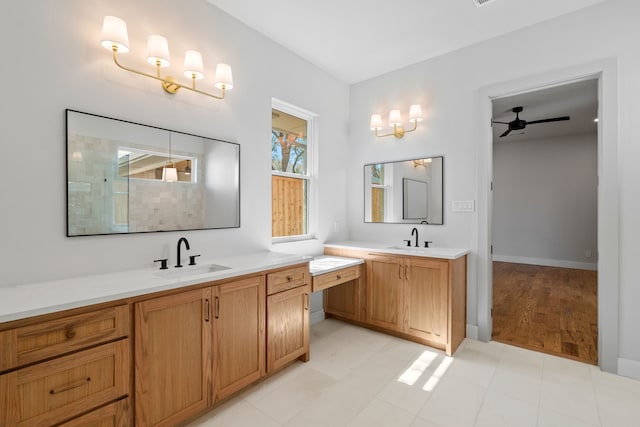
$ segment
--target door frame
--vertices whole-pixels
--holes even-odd
[[[492,331],[491,309],[492,305],[492,264],[491,251],[492,219],[493,139],[491,124],[493,99],[547,88],[586,79],[598,79],[598,222],[598,362],[601,369],[608,372],[618,373],[619,332],[619,186],[618,167],[619,161],[618,138],[618,70],[616,58],[610,58],[487,86],[478,90],[477,103],[478,166],[477,173],[478,214],[477,219],[477,292],[478,338],[483,341],[491,341]]]

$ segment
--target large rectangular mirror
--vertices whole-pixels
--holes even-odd
[[[364,165],[364,221],[374,223],[412,223],[443,224],[443,156],[437,156],[382,163],[368,164]]]
[[[75,236],[225,228],[240,227],[240,148],[238,144],[66,109],[67,135],[67,236]]]

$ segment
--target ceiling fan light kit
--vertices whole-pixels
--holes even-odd
[[[517,114],[516,115],[515,119],[509,122],[493,121],[492,119],[492,123],[504,124],[508,125],[508,129],[504,133],[499,136],[504,137],[508,135],[511,131],[521,130],[525,129],[527,125],[544,123],[570,120],[570,116],[564,116],[545,119],[531,121],[527,121],[519,118],[519,113],[523,111],[523,106],[513,107],[512,111]]]

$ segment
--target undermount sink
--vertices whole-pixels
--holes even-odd
[[[420,247],[401,245],[392,245],[394,246],[389,246],[388,249],[401,250],[401,251],[412,252],[426,252],[433,251],[434,248],[430,247],[426,248],[424,247]]]
[[[189,266],[185,266],[181,268],[171,268],[167,270],[162,270],[154,272],[153,274],[159,277],[164,277],[187,276],[201,274],[211,273],[224,270],[230,269],[230,267],[216,264],[202,264],[204,265]]]

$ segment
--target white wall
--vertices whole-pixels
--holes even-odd
[[[38,0],[4,2],[0,35],[6,41],[0,75],[5,83],[0,110],[3,166],[0,187],[2,198],[0,286],[150,266],[155,258],[175,257],[178,237],[187,236],[193,249],[204,258],[271,249],[270,194],[270,141],[272,96],[316,113],[319,134],[318,239],[310,242],[273,246],[274,250],[308,254],[321,253],[323,240],[347,238],[344,179],[347,153],[348,87],[327,74],[201,0],[172,1],[168,0]],[[209,137],[233,141],[241,144],[241,228],[237,229],[65,238],[66,211],[65,174],[65,107]],[[125,63],[154,72],[145,60],[147,34],[160,33],[167,37],[173,60],[172,71],[180,78],[185,49],[199,49],[203,54],[210,87],[216,62],[232,64],[235,85],[223,102],[183,91],[173,96],[164,92],[158,82],[120,70],[114,65],[110,53],[100,46],[102,20],[105,15],[116,15],[127,21],[131,52],[121,58]],[[334,232],[334,222],[338,222],[338,232]]]
[[[575,268],[595,269],[597,248],[597,134],[585,134],[558,138],[550,138],[493,144],[493,259],[498,260]],[[592,256],[585,256],[587,250]]]
[[[640,12],[640,3],[633,0],[610,0],[601,4],[427,61],[352,86],[350,106],[350,159],[353,166],[348,175],[349,224],[352,239],[367,240],[373,239],[396,243],[409,237],[411,229],[406,225],[365,224],[363,220],[362,165],[383,159],[391,160],[438,154],[445,155],[444,181],[445,225],[422,225],[419,235],[433,241],[434,245],[470,248],[473,252],[469,263],[467,315],[470,326],[478,325],[479,312],[487,311],[486,302],[478,299],[479,236],[487,232],[478,225],[478,211],[487,207],[478,204],[474,214],[451,212],[451,200],[479,200],[478,173],[489,165],[478,162],[483,135],[479,134],[477,123],[483,88],[615,57],[617,66],[618,102],[612,108],[620,113],[600,126],[615,126],[619,140],[607,142],[618,146],[619,154],[617,172],[620,201],[620,230],[603,228],[600,232],[619,234],[619,260],[613,260],[615,270],[620,272],[620,283],[606,283],[607,287],[620,288],[620,309],[615,323],[619,326],[619,343],[614,351],[619,358],[631,362],[640,378],[640,342],[637,338],[636,325],[640,324],[640,312],[635,308],[640,301],[640,291],[634,266],[640,253],[640,222],[636,219],[640,210],[640,200],[637,196],[637,186],[640,181],[640,169],[636,165],[640,152],[636,136],[640,131],[640,122],[634,119],[640,112],[640,27],[637,22]],[[370,114],[376,112],[384,114],[391,109],[400,108],[406,117],[409,104],[421,103],[427,119],[420,123],[417,131],[399,140],[392,138],[375,138],[368,126]]]

